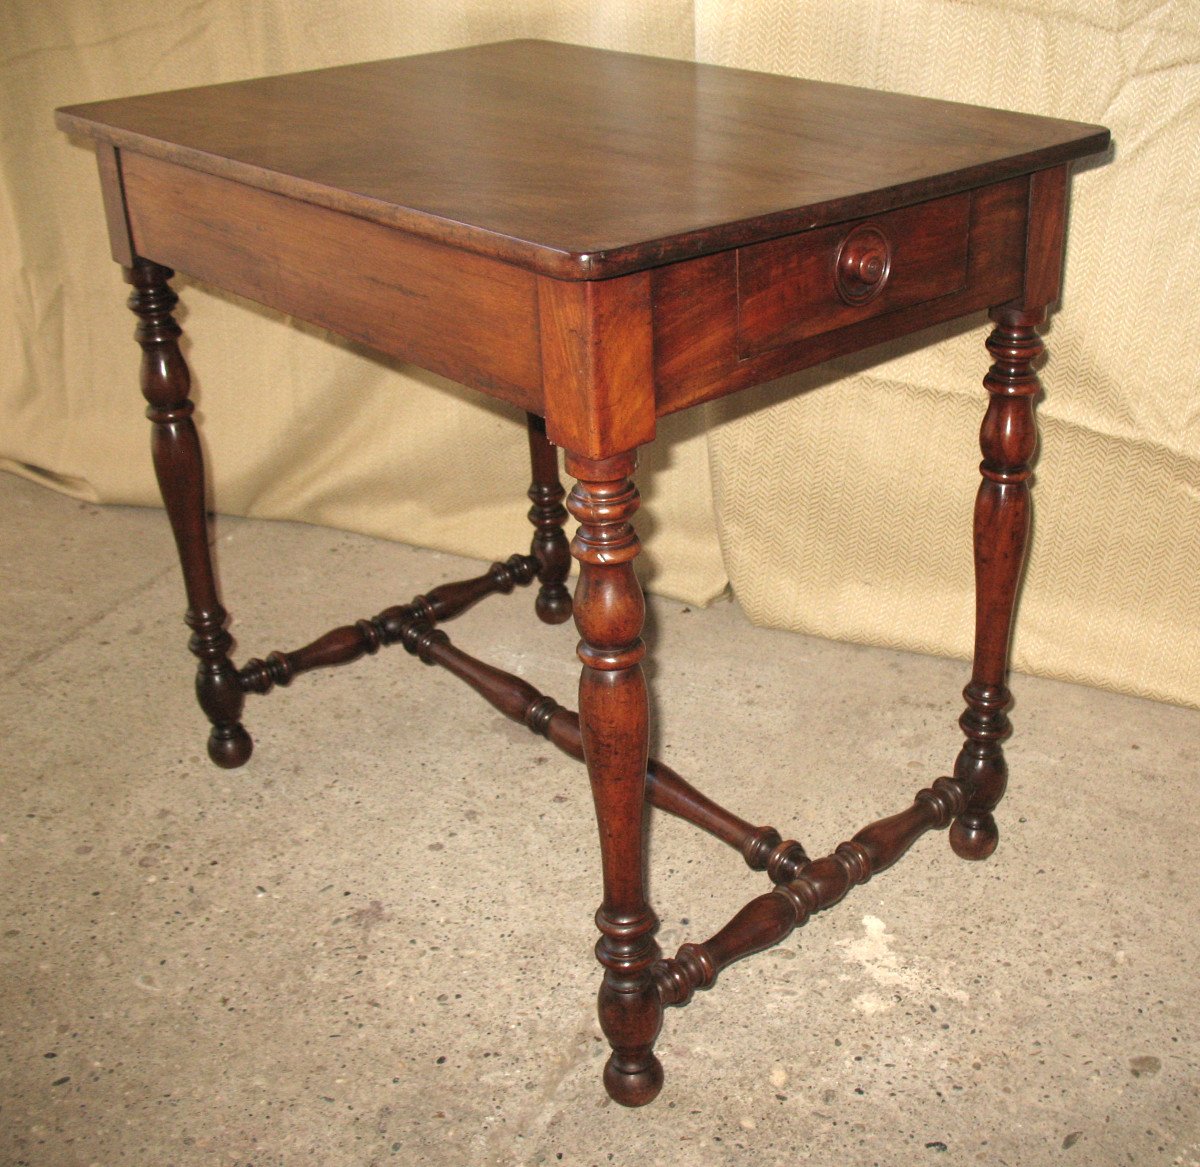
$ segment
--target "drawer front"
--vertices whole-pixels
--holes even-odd
[[[738,340],[739,356],[747,357],[958,291],[967,281],[971,192],[962,193],[854,222],[840,224],[739,249],[737,259]]]

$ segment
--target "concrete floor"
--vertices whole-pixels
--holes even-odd
[[[597,850],[584,770],[499,716],[448,674],[422,667],[399,649],[248,702],[256,754],[241,772],[208,765],[180,621],[181,589],[161,512],[93,507],[0,474],[0,579],[6,636],[0,671],[3,808],[0,1161],[13,1167],[604,1164],[881,1164],[1200,1164],[1199,811],[1200,713],[1020,676],[1000,850],[984,865],[955,860],[942,835],[925,836],[900,863],[774,950],[736,965],[685,1010],[669,1010],[660,1043],[667,1084],[653,1107],[625,1112],[602,1094],[591,915],[598,900]],[[659,600],[651,606],[659,752],[683,774],[751,819],[775,824],[821,855],[868,821],[901,808],[954,758],[964,665],[750,628],[732,603],[701,612]],[[300,525],[223,520],[217,545],[242,659],[299,643],[478,566],[446,556]],[[657,815],[652,834],[652,890],[665,950],[710,933],[767,883],[709,837]],[[527,595],[493,599],[455,625],[455,641],[574,704],[573,630],[537,625]]]

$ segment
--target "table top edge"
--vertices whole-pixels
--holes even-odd
[[[526,238],[490,226],[321,181],[151,135],[90,116],[93,109],[110,101],[66,105],[54,111],[58,129],[125,151],[145,155],[286,197],[345,213],[457,249],[490,257],[550,278],[576,281],[609,278],[739,247],[964,191],[1104,153],[1112,138],[1103,126],[1062,121],[1066,134],[1059,140],[1022,152],[992,158],[941,173],[930,173],[873,189],[850,189],[837,197],[721,221],[701,221],[656,237],[624,239],[605,238],[562,240]],[[556,42],[533,42],[548,47]]]

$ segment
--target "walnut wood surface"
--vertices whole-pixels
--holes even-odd
[[[441,629],[434,629],[426,616],[413,604],[404,608],[392,608],[380,616],[353,626],[361,630],[366,623],[377,627],[386,620],[387,630],[386,643],[403,643],[407,650],[425,663],[439,665],[469,685],[503,715],[543,737],[577,761],[586,761],[579,715],[567,709],[523,679],[476,658],[456,647]],[[794,879],[809,861],[801,844],[794,840],[784,840],[774,827],[753,825],[704,795],[664,763],[652,758],[647,763],[645,794],[649,804],[701,828],[738,851],[752,870],[766,870],[774,883]],[[343,635],[354,629],[338,629]]]
[[[1034,366],[1044,349],[1035,327],[1045,313],[1012,308],[992,311],[996,325],[986,344],[995,361],[983,382],[991,395],[980,433],[982,479],[974,511],[974,544],[976,587],[976,629],[972,676],[963,693],[967,706],[959,721],[966,738],[955,765],[955,775],[970,793],[970,804],[954,823],[949,837],[956,854],[969,859],[985,859],[997,846],[998,832],[992,813],[1007,784],[1007,767],[1001,743],[1012,733],[1007,713],[1013,701],[1006,683],[1009,640],[1015,601],[1024,561],[1030,525],[1030,464],[1037,442],[1033,400],[1041,389]]]
[[[438,625],[456,618],[488,595],[507,594],[538,577],[539,559],[515,554],[478,577],[440,585],[404,605],[391,606],[371,618],[334,628],[298,650],[271,653],[264,659],[252,658],[239,671],[239,683],[245,691],[268,695],[277,685],[285,687],[306,671],[350,664],[387,646],[398,644],[427,664],[439,665],[465,682],[501,713],[546,739],[575,760],[585,761],[579,714],[565,708],[521,678],[457,649]],[[751,824],[705,796],[668,766],[652,757],[647,763],[645,797],[652,806],[694,824],[739,852],[751,870],[766,870],[774,883],[794,878],[809,860],[800,842],[783,840],[776,828]]]
[[[546,427],[549,438],[558,446],[592,458],[601,458],[633,449],[654,439],[656,412],[654,390],[651,278],[643,272],[605,281],[569,282],[539,277],[538,288]]]
[[[139,260],[124,276],[133,288],[128,304],[139,320],[134,334],[143,351],[140,382],[152,427],[152,458],[159,486],[177,544],[188,602],[186,622],[193,631],[188,646],[199,662],[195,682],[198,702],[212,724],[207,750],[212,761],[224,768],[238,767],[249,758],[253,743],[240,722],[244,698],[236,668],[228,655],[233,641],[226,628],[227,614],[220,601],[209,547],[202,455],[190,398],[190,373],[177,343],[182,331],[172,314],[178,299],[167,282],[174,273],[158,265]]]
[[[966,281],[959,291],[876,314],[870,302],[858,311],[859,318],[817,335],[777,346],[755,355],[745,355],[740,337],[739,264],[743,252],[729,251],[652,271],[655,312],[655,348],[656,409],[660,415],[686,408],[930,325],[1012,299],[1021,293],[1025,266],[1025,228],[1029,202],[1029,178],[1022,177],[972,191]],[[830,269],[821,274],[823,295],[831,294],[833,253],[828,253]],[[807,289],[782,291],[784,297],[817,295]],[[857,224],[877,221],[868,219],[845,224],[839,229],[849,233]]]
[[[662,1086],[663,1070],[652,1049],[661,1024],[662,1005],[649,970],[661,954],[654,936],[658,921],[646,898],[643,820],[648,740],[648,694],[641,664],[646,651],[641,635],[646,605],[632,564],[641,547],[630,521],[640,500],[630,476],[636,462],[633,453],[601,462],[567,453],[567,470],[578,479],[567,506],[580,525],[570,548],[581,567],[573,604],[582,668],[579,691],[581,735],[599,827],[604,897],[595,919],[601,934],[595,952],[604,970],[598,1003],[600,1024],[613,1049],[604,1070],[605,1087],[614,1100],[626,1106],[640,1106],[655,1098]]]
[[[992,812],[1005,792],[1008,774],[1002,743],[1012,734],[1008,713],[1013,698],[1006,684],[1011,627],[1031,526],[1030,479],[1037,438],[1034,404],[1042,389],[1036,369],[1045,349],[1037,332],[1048,305],[1058,295],[1065,234],[1066,204],[1066,170],[1062,167],[1030,176],[1023,294],[1019,299],[990,311],[995,326],[986,343],[994,361],[983,382],[991,397],[980,431],[981,480],[974,512],[974,548],[976,591],[975,643],[971,678],[963,693],[967,706],[959,720],[966,738],[955,764],[954,777],[963,782],[970,795],[968,806],[951,826],[950,843],[960,857],[978,860],[991,855],[998,842],[998,830]]]
[[[137,253],[209,282],[503,398],[523,408],[542,411],[535,277],[513,266],[414,237],[366,221],[148,157],[121,152],[121,171]]]
[[[563,502],[565,491],[559,478],[557,449],[547,438],[544,419],[535,413],[527,413],[527,426],[532,480],[528,495],[532,505],[527,515],[535,530],[531,543],[531,555],[537,560],[539,589],[535,604],[535,612],[544,623],[561,624],[570,618],[572,610],[571,592],[566,583],[569,574],[571,559],[568,540],[563,529],[568,516]]]
[[[114,260],[126,268],[131,268],[136,260],[132,241],[132,235],[128,222],[118,151],[108,142],[96,142],[96,156],[111,253]]]
[[[500,711],[587,763],[599,828],[604,892],[599,912],[600,1024],[612,1048],[604,1083],[618,1103],[641,1106],[659,1092],[663,1071],[653,1051],[665,1004],[682,1004],[733,960],[769,945],[898,858],[924,830],[947,826],[957,854],[982,859],[997,845],[993,811],[1005,788],[1008,642],[1027,540],[1040,320],[1060,288],[1069,161],[1104,149],[1109,133],[1098,127],[759,74],[538,42],[507,43],[60,110],[62,127],[94,136],[113,255],[128,269],[158,476],[183,565],[200,703],[213,725],[209,754],[223,767],[245,762],[252,745],[239,721],[245,696],[395,643],[462,678]],[[734,816],[647,755],[648,695],[642,669],[644,604],[636,574],[634,450],[654,437],[656,417],[986,306],[994,322],[975,524],[976,646],[953,779],[940,778],[904,812],[869,826],[826,858],[811,863],[798,843]],[[201,458],[168,280],[174,267],[521,405],[529,414],[532,551],[303,646],[235,669],[208,548]],[[727,841],[776,883],[711,938],[661,962],[646,887],[642,814],[648,800]],[[578,717],[521,680],[457,650],[437,625],[483,597],[538,578],[538,616],[553,623],[575,614],[582,665]],[[573,603],[567,594],[563,496],[553,443],[563,446],[576,484],[567,506],[581,524],[570,549],[581,566]]]
[[[814,230],[741,249],[738,254],[738,354],[744,358],[960,290],[967,281],[971,194],[963,193],[905,208],[862,221]],[[859,293],[842,286],[844,274],[853,266]],[[862,261],[875,261],[874,279],[862,277]],[[856,240],[870,240],[854,265]]]
[[[456,618],[488,595],[511,593],[515,587],[528,585],[538,575],[539,561],[532,556],[513,555],[503,562],[496,562],[481,576],[437,586],[427,594],[416,596],[409,604],[390,607],[371,618],[333,629],[299,649],[288,652],[272,652],[265,659],[253,658],[239,671],[240,685],[247,691],[267,694],[277,685],[287,687],[296,676],[312,670],[349,664],[386,646],[401,642],[409,626],[418,623],[429,626]]]
[[[1102,127],[787,77],[538,41],[511,42],[69,107],[59,111],[59,126],[142,153],[327,207],[561,278],[605,277],[888,210],[1103,151],[1109,135]]]
[[[1058,301],[1064,253],[1067,210],[1068,176],[1067,167],[1060,166],[1032,174],[1029,179],[1029,206],[1026,243],[1025,278],[1022,300],[1027,305],[1037,307],[1050,305]]]
[[[1108,133],[1093,127],[772,76],[537,42],[510,43],[71,108],[59,121],[96,137],[113,254],[151,259],[431,369],[544,417],[551,441],[593,459],[609,458],[652,440],[656,417],[1019,295],[1023,282],[1053,284],[1062,237],[1022,238],[1035,185],[1064,182],[1062,160],[1102,149]],[[883,240],[889,261],[876,288],[860,284],[876,253],[860,246],[864,232]]]
[[[721,970],[742,957],[779,943],[814,914],[840,901],[850,889],[895,863],[926,830],[945,828],[965,806],[967,797],[962,781],[942,777],[920,792],[907,810],[868,825],[828,856],[806,864],[796,876],[747,904],[719,931],[706,942],[683,944],[675,957],[658,963],[653,971],[664,1005],[686,1005],[696,989],[710,988]]]

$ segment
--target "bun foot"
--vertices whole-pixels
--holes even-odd
[[[618,1104],[632,1108],[646,1105],[656,1098],[663,1086],[664,1074],[660,1061],[653,1053],[649,1053],[646,1060],[623,1059],[615,1053],[609,1057],[604,1070],[603,1079],[607,1093]]]
[[[552,588],[544,588],[539,591],[535,601],[536,616],[544,623],[554,625],[568,621],[572,615],[572,599],[570,591],[562,584]]]
[[[999,839],[998,830],[993,817],[989,812],[973,814],[969,813],[955,819],[950,828],[949,835],[950,844],[955,854],[964,859],[977,861],[986,859],[995,851]]]
[[[235,723],[231,726],[214,728],[208,740],[208,754],[212,762],[222,769],[232,769],[240,767],[250,758],[253,748],[253,741],[241,724]]]

